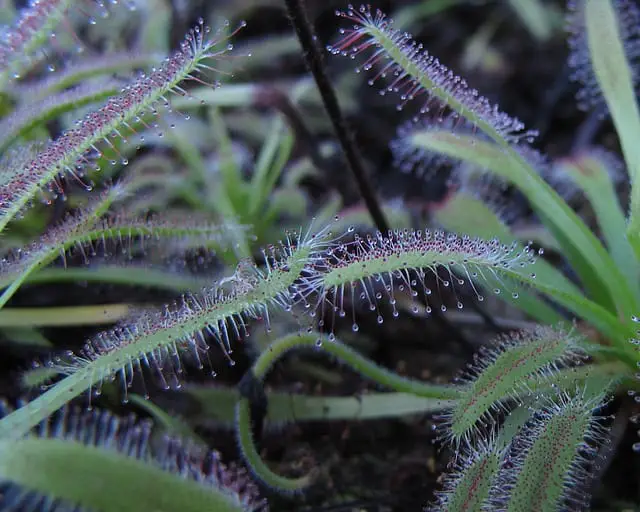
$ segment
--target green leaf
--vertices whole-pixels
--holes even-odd
[[[620,3],[609,0],[585,0],[581,6],[584,10],[585,25],[592,67],[616,128],[632,184],[628,233],[636,254],[640,257],[640,146],[637,142],[640,138],[640,114],[630,68],[621,34],[621,24],[625,22],[619,18],[624,15],[621,9],[617,9]]]
[[[485,202],[463,189],[450,195],[433,210],[433,219],[448,231],[489,239],[495,237],[504,243],[515,243],[517,239],[509,228]],[[561,315],[533,294],[526,291],[520,291],[517,299],[513,299],[511,294],[500,294],[499,297],[527,313],[537,320],[547,324],[556,324],[563,319]],[[567,290],[579,296],[581,292],[575,287],[558,271],[540,257],[534,264],[536,277],[536,282],[559,283]],[[499,285],[496,279],[487,284],[493,288]],[[516,250],[523,250],[522,245]]]
[[[152,456],[148,440],[149,425],[136,425],[130,420],[119,420],[107,413],[91,412],[67,412],[68,416],[60,415],[55,420],[56,428],[42,428],[43,437],[31,436],[13,440],[0,440],[0,479],[50,499],[102,512],[138,512],[142,510],[151,510],[172,512],[213,510],[223,512],[239,512],[253,510],[258,503],[257,496],[251,494],[251,490],[235,493],[232,488],[216,487],[225,479],[207,478],[203,472],[206,450],[199,450],[168,439]],[[213,470],[234,482],[234,475],[217,460],[216,454],[212,454]]]
[[[571,263],[585,286],[591,293],[593,298],[605,306],[613,301],[619,315],[626,324],[630,323],[632,317],[640,308],[637,298],[622,270],[617,267],[614,261],[594,235],[552,188],[531,168],[526,173],[510,159],[502,147],[476,136],[463,134],[455,134],[436,127],[420,129],[411,135],[411,143],[423,149],[447,155],[452,158],[468,162],[486,170],[515,185],[525,194],[540,217],[550,229],[570,258]]]
[[[627,238],[625,215],[620,205],[611,177],[617,172],[616,163],[611,156],[601,151],[589,151],[580,153],[572,157],[560,160],[554,166],[554,173],[560,177],[565,174],[582,190],[592,206],[601,231],[613,259],[619,268],[623,269],[631,286],[636,290],[636,295],[639,295],[638,286],[640,286],[640,265]]]
[[[574,333],[559,329],[545,327],[529,332],[524,331],[516,336],[503,337],[496,348],[491,348],[482,353],[473,371],[475,375],[465,390],[463,395],[451,411],[447,434],[457,445],[462,441],[470,443],[474,433],[482,428],[477,426],[492,418],[491,414],[499,403],[513,397],[516,390],[528,376],[552,373],[556,364],[565,364],[578,360],[581,354],[579,347],[580,338]]]
[[[444,490],[437,493],[438,498],[435,505],[426,510],[433,512],[469,512],[483,510],[492,489],[497,484],[496,480],[502,459],[503,453],[494,442],[480,441],[481,447],[468,449],[468,453],[456,454],[456,468],[445,477]]]
[[[538,412],[529,426],[517,437],[523,448],[522,454],[512,460],[512,464],[503,469],[504,485],[495,490],[500,495],[496,497],[497,509],[502,509],[501,504],[509,512],[554,512],[565,507],[565,500],[579,498],[581,504],[585,499],[585,489],[581,484],[586,473],[581,466],[595,454],[593,444],[603,440],[604,436],[602,427],[592,413],[603,401],[603,395],[588,399],[578,396],[561,395],[548,401],[543,410]],[[580,488],[580,494],[576,496],[575,490]]]
[[[232,343],[249,320],[261,318],[268,321],[270,308],[288,308],[292,301],[292,287],[309,260],[325,243],[325,232],[300,237],[295,245],[282,245],[270,254],[269,266],[263,271],[246,261],[239,266],[234,274],[198,294],[185,296],[182,301],[163,310],[143,312],[113,329],[98,334],[86,343],[80,355],[70,355],[70,362],[61,362],[58,370],[68,375],[34,400],[0,420],[0,439],[21,437],[45,418],[75,397],[97,386],[116,375],[120,375],[126,380],[139,370],[142,364],[151,365],[162,375],[160,363],[178,364],[173,356],[179,350],[196,351],[203,348],[198,342],[205,332],[214,338],[228,358]]]

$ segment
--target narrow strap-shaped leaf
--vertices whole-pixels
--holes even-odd
[[[560,160],[555,166],[555,174],[568,174],[573,181],[583,192],[592,206],[601,231],[612,257],[620,269],[624,269],[629,283],[636,288],[640,285],[640,266],[627,237],[625,215],[621,207],[611,178],[618,170],[618,165],[612,156],[600,151],[590,151],[581,153],[572,157]]]
[[[353,299],[358,295],[368,303],[371,310],[376,312],[378,302],[384,298],[397,315],[395,294],[400,287],[415,296],[422,292],[428,303],[432,291],[425,281],[428,272],[434,273],[438,269],[444,269],[452,278],[438,281],[444,287],[466,284],[473,286],[474,281],[498,283],[493,293],[511,293],[513,298],[518,298],[517,284],[534,287],[590,323],[616,343],[622,351],[634,352],[627,341],[633,334],[633,329],[603,308],[563,285],[563,281],[553,282],[538,282],[534,268],[537,258],[530,248],[514,243],[505,246],[496,239],[489,241],[435,231],[406,230],[390,232],[387,236],[377,233],[364,239],[357,238],[352,245],[347,243],[332,249],[330,253],[313,272],[303,278],[298,286],[303,300],[315,303],[313,310],[330,308],[340,316],[346,316],[345,297]],[[484,297],[474,289],[478,300]],[[376,292],[376,283],[380,284],[381,292]],[[359,329],[354,317],[354,330]],[[380,322],[383,317],[378,313]]]
[[[56,26],[60,24],[69,8],[74,2],[70,0],[44,0],[32,2],[30,6],[21,10],[17,19],[9,30],[3,36],[0,45],[0,89],[4,89],[8,82],[21,76],[30,65],[35,54],[44,44],[55,30]]]
[[[89,104],[102,101],[120,91],[122,83],[112,80],[108,80],[98,84],[93,83],[81,85],[73,89],[49,96],[39,101],[20,107],[9,116],[0,121],[0,153],[4,151],[19,138],[26,135],[37,126],[45,123],[62,114]]]
[[[104,55],[94,55],[90,58],[73,61],[66,67],[53,73],[38,81],[32,81],[13,86],[8,90],[22,102],[32,102],[41,100],[72,87],[76,86],[88,79],[95,78],[102,75],[109,75],[130,71],[137,68],[147,68],[160,61],[166,56],[161,54],[140,54],[129,52],[117,52]]]
[[[221,41],[210,37],[206,27],[198,26],[188,34],[178,50],[159,67],[127,85],[119,96],[112,97],[99,109],[89,114],[75,127],[65,132],[15,173],[4,173],[2,183],[3,193],[0,197],[0,231],[44,188],[61,175],[68,174],[75,177],[79,167],[86,163],[88,152],[97,151],[97,145],[127,129],[173,91],[180,90],[180,84],[194,75],[205,66],[205,62],[228,51],[227,47],[217,48]]]
[[[4,306],[31,274],[44,267],[71,249],[93,251],[93,243],[107,244],[107,240],[124,241],[128,246],[136,240],[157,239],[185,239],[204,240],[208,243],[215,241],[223,246],[234,240],[232,230],[238,226],[221,226],[204,222],[198,222],[193,219],[168,219],[164,221],[157,219],[130,219],[126,218],[87,223],[74,217],[50,232],[43,242],[36,244],[32,251],[22,252],[19,260],[0,266],[0,276],[11,283],[0,296],[0,309]]]
[[[624,9],[637,10],[626,15],[635,16],[635,23],[639,22],[638,8],[623,0],[583,0],[575,5],[578,16],[584,16],[584,27],[586,31],[590,60],[602,94],[610,111],[622,148],[632,185],[628,233],[637,255],[640,256],[640,146],[638,142],[640,135],[640,113],[630,67],[625,48],[625,42],[622,33]]]
[[[566,203],[536,174],[535,178],[514,171],[513,163],[505,155],[502,148],[477,136],[462,134],[456,134],[436,128],[430,128],[417,131],[412,138],[412,143],[425,149],[448,155],[452,158],[465,161],[487,170],[519,188],[524,192],[539,216],[543,219],[566,251],[571,254],[571,262],[583,283],[595,299],[602,298],[603,291],[607,295],[602,300],[605,304],[613,299],[621,317],[630,321],[638,302],[638,292],[634,291],[622,271],[600,243],[596,241],[597,245],[589,243],[575,245],[571,242],[577,231],[583,232],[585,237],[595,240],[594,236],[582,222],[571,228],[571,223],[560,222],[560,210],[566,211],[567,215],[575,216]],[[596,261],[600,262],[597,272],[590,264]],[[558,200],[550,200],[550,193]]]

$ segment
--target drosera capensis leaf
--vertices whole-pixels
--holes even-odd
[[[470,190],[464,187],[449,193],[446,198],[432,208],[432,219],[445,230],[482,238],[496,237],[503,243],[513,243],[518,241],[508,226],[488,204]],[[520,291],[517,299],[513,299],[510,294],[500,294],[499,298],[524,311],[537,320],[546,324],[555,324],[563,320],[562,316],[548,304],[544,302],[532,292],[533,290]],[[575,287],[558,271],[543,259],[539,257],[532,266],[532,271],[536,273],[536,281],[562,283],[565,288],[572,289],[576,294],[580,294],[579,290]],[[479,287],[483,283],[478,282]]]
[[[50,229],[36,242],[26,249],[21,249],[15,258],[6,257],[0,263],[0,286],[6,283],[6,288],[0,296],[0,309],[4,306],[29,276],[61,256],[66,264],[66,255],[71,250],[80,251],[84,256],[96,253],[96,245],[107,246],[110,240],[118,242],[125,248],[130,247],[137,241],[165,238],[175,241],[181,239],[206,240],[207,243],[215,242],[228,247],[234,243],[236,231],[241,230],[241,226],[232,225],[228,226],[199,221],[194,219],[166,216],[162,218],[131,218],[115,216],[103,219],[101,218],[115,201],[123,198],[127,193],[127,184],[123,183],[110,188],[99,197],[91,201],[89,205],[70,216],[62,223]]]
[[[0,264],[0,285],[9,284],[0,296],[0,308],[5,306],[14,294],[31,275],[60,257],[65,261],[68,251],[75,251],[82,254],[86,262],[93,254],[97,254],[97,246],[107,250],[110,242],[121,245],[123,252],[131,252],[131,247],[139,241],[142,245],[165,238],[175,245],[182,239],[184,243],[197,244],[211,244],[215,242],[223,247],[234,243],[235,235],[231,230],[240,228],[236,225],[219,225],[194,219],[170,218],[119,218],[99,220],[93,223],[87,223],[78,216],[73,216],[62,224],[47,232],[47,236],[36,243],[27,251],[21,251],[19,257],[7,260]]]
[[[397,316],[395,294],[406,289],[415,297],[422,291],[426,299],[433,293],[425,281],[428,271],[435,276],[438,269],[443,268],[448,274],[447,278],[437,278],[439,287],[447,288],[468,283],[473,287],[474,280],[481,279],[484,273],[496,275],[506,279],[517,275],[525,280],[535,278],[524,273],[527,267],[535,261],[535,255],[528,248],[518,251],[515,246],[502,244],[496,239],[490,241],[438,231],[405,229],[391,231],[385,236],[379,232],[368,234],[362,239],[357,233],[352,241],[347,241],[332,248],[316,271],[305,277],[300,285],[301,294],[304,301],[309,296],[314,303],[312,310],[329,308],[342,317],[346,316],[345,307],[345,294],[353,300],[356,295],[368,303],[370,310],[378,312],[378,322],[383,322],[377,303],[385,296],[392,308],[393,316]],[[474,288],[477,299],[482,302],[484,296]],[[353,330],[358,331],[358,325],[353,317]],[[455,272],[464,277],[453,277]],[[503,293],[498,288],[494,293]],[[457,308],[462,307],[458,300]],[[378,292],[376,284],[381,285]]]
[[[209,35],[210,29],[201,23],[188,33],[178,50],[160,66],[127,85],[120,95],[112,97],[99,109],[90,113],[73,128],[66,131],[51,143],[15,175],[8,175],[3,181],[3,194],[0,198],[0,231],[42,190],[48,187],[51,193],[60,192],[59,178],[67,174],[78,179],[84,165],[88,164],[88,153],[103,155],[96,145],[105,142],[109,148],[115,147],[110,139],[115,134],[122,137],[122,131],[127,130],[145,114],[154,111],[158,102],[164,102],[166,96],[173,92],[184,95],[188,94],[180,84],[191,79],[204,80],[195,76],[202,70],[213,69],[206,62],[227,53],[230,47],[226,43],[227,37],[219,39]]]
[[[104,55],[95,55],[90,58],[73,61],[66,67],[58,70],[53,74],[39,80],[20,83],[9,88],[10,92],[22,102],[28,102],[41,101],[47,97],[79,85],[89,79],[93,79],[102,75],[111,75],[115,73],[128,72],[132,70],[148,68],[162,60],[166,56],[159,54],[153,54],[125,52],[116,52]]]
[[[106,411],[95,410],[83,411],[66,407],[50,421],[42,423],[32,435],[13,440],[0,439],[0,479],[3,483],[3,506],[11,510],[19,510],[40,497],[45,507],[37,510],[59,510],[53,503],[60,503],[86,510],[100,510],[104,512],[136,512],[142,510],[160,510],[168,512],[214,510],[222,512],[254,512],[266,510],[266,501],[260,497],[256,487],[242,468],[223,465],[218,453],[173,437],[166,437],[152,444],[151,439],[152,424],[132,418],[119,418]]]
[[[542,409],[538,410],[514,441],[519,453],[511,459],[511,464],[503,466],[500,477],[500,484],[496,486],[492,502],[496,510],[504,510],[508,512],[553,512],[566,509],[578,510],[588,506],[588,492],[583,484],[588,474],[586,465],[595,458],[597,445],[604,441],[606,432],[601,418],[595,414],[606,398],[601,394],[583,396],[578,389],[574,394],[561,393],[554,397],[548,397]]]
[[[608,308],[611,300],[615,300],[622,318],[630,319],[634,312],[634,306],[640,293],[637,287],[632,287],[615,263],[612,257],[599,242],[597,252],[613,281],[603,280],[603,275],[591,271],[590,267],[584,265],[585,245],[576,251],[575,246],[563,243],[574,231],[568,232],[563,229],[559,230],[554,226],[547,199],[527,176],[513,172],[513,167],[499,146],[481,137],[464,133],[455,133],[432,126],[422,128],[413,134],[413,143],[425,149],[441,153],[455,159],[466,161],[490,172],[521,189],[527,196],[535,210],[549,228],[570,258],[572,265],[579,274],[585,287],[590,292],[591,298]],[[541,281],[537,287],[557,300],[558,296],[541,289]],[[571,300],[577,303],[585,301],[584,297],[575,297]],[[549,185],[542,181],[544,187],[555,194]],[[584,223],[580,221],[582,228],[587,229]],[[563,208],[570,208],[563,201]],[[594,235],[589,230],[589,237]],[[536,174],[537,180],[542,178]]]
[[[475,130],[482,132],[495,143],[495,150],[501,152],[501,160],[508,164],[513,178],[539,214],[544,213],[548,226],[565,250],[571,250],[574,266],[583,280],[597,280],[602,290],[606,291],[621,317],[628,320],[640,307],[640,297],[634,295],[625,282],[624,277],[600,242],[577,215],[541,177],[522,152],[512,146],[513,143],[530,142],[534,132],[526,131],[522,123],[502,112],[463,80],[443,65],[408,34],[393,28],[391,21],[380,11],[372,12],[369,7],[363,6],[358,9],[351,6],[345,12],[339,11],[337,15],[353,23],[349,29],[341,29],[341,39],[327,49],[333,53],[352,57],[371,49],[371,55],[359,69],[370,70],[376,67],[376,75],[369,81],[372,85],[378,78],[389,77],[390,82],[382,92],[395,92],[402,98],[399,108],[408,101],[424,99],[421,109],[424,113],[432,106],[446,106],[452,110],[452,118],[468,123]],[[461,146],[457,134],[444,130],[443,135],[451,146]]]
[[[98,83],[85,83],[74,88],[54,95],[48,96],[39,101],[30,103],[19,108],[10,115],[0,120],[0,152],[4,151],[19,138],[29,135],[30,131],[62,114],[89,104],[99,102],[119,92],[122,87],[122,83],[115,80],[105,80]]]
[[[506,142],[516,142],[522,140],[533,140],[536,132],[526,131],[522,122],[502,112],[463,80],[455,75],[435,57],[431,55],[407,33],[393,28],[392,21],[379,10],[372,12],[370,8],[364,5],[357,9],[351,6],[345,11],[337,11],[338,16],[354,23],[350,28],[340,29],[341,39],[336,43],[328,47],[330,53],[353,57],[370,49],[375,50],[360,68],[367,71],[380,64],[380,69],[368,83],[373,84],[376,80],[387,76],[392,77],[392,82],[384,89],[400,94],[402,102],[398,108],[420,96],[425,96],[422,112],[426,112],[435,103],[443,103],[493,138]]]
[[[510,293],[515,300],[519,297],[518,286],[530,286],[550,296],[557,302],[592,323],[600,330],[620,343],[622,351],[633,352],[626,341],[633,333],[632,329],[602,307],[564,287],[562,282],[539,282],[533,270],[538,256],[532,248],[517,243],[503,244],[498,239],[486,240],[437,231],[405,229],[390,232],[387,236],[377,233],[362,238],[357,234],[353,241],[335,245],[314,271],[304,276],[298,286],[302,300],[313,314],[327,312],[346,317],[345,305],[349,299],[353,305],[357,297],[377,314],[379,324],[384,321],[379,308],[379,301],[384,300],[391,306],[393,317],[398,315],[395,294],[406,291],[416,298],[421,291],[428,303],[433,291],[426,283],[427,273],[434,275],[438,288],[451,290],[455,295],[455,287],[467,284],[472,288],[477,300],[482,301],[485,297],[473,284],[478,281],[491,283],[493,294]],[[352,306],[352,323],[354,332],[359,329]],[[445,278],[435,272],[440,269],[447,273]],[[455,306],[460,309],[463,305],[458,299]],[[428,305],[425,312],[430,313],[432,308]],[[446,305],[441,305],[441,310],[446,312]]]
[[[4,88],[9,81],[19,78],[26,69],[31,65],[32,59],[54,32],[56,27],[62,22],[68,10],[74,2],[73,0],[36,0],[31,2],[29,6],[22,9],[12,27],[3,36],[0,46],[0,89]]]
[[[272,246],[264,252],[265,268],[259,268],[249,261],[241,261],[234,274],[197,294],[184,295],[175,305],[167,305],[163,310],[143,312],[113,329],[98,334],[87,342],[80,354],[72,355],[55,369],[67,376],[39,397],[0,420],[0,439],[24,435],[28,430],[69,401],[85,392],[99,388],[104,381],[120,375],[126,399],[127,383],[145,366],[156,374],[165,387],[174,382],[181,370],[180,351],[188,351],[201,366],[209,348],[205,336],[210,336],[219,346],[233,365],[231,343],[239,337],[248,334],[248,322],[261,318],[268,325],[270,308],[291,308],[295,291],[294,285],[304,269],[317,263],[318,254],[327,244],[327,227],[317,232],[310,231],[300,236],[290,235],[289,239],[278,247]]]
[[[639,79],[638,62],[630,62],[630,58],[637,58],[640,40],[637,28],[640,23],[640,9],[634,2],[626,0],[573,0],[568,4],[572,12],[570,27],[574,33],[569,43],[572,48],[570,63],[574,68],[574,77],[585,84],[580,97],[585,103],[596,103],[604,99],[616,129],[632,186],[630,200],[628,234],[637,256],[640,255],[640,148],[637,141],[640,136],[640,113],[636,89]]]
[[[504,402],[513,397],[526,378],[533,375],[551,375],[558,366],[563,367],[580,361],[585,357],[579,346],[582,338],[576,331],[572,332],[563,328],[539,327],[531,331],[524,331],[499,338],[494,346],[485,348],[476,360],[471,370],[465,374],[464,380],[468,381],[461,398],[445,416],[445,436],[457,446],[471,443],[477,434],[481,434],[485,424],[491,423],[494,413],[499,410]]]
[[[492,488],[496,482],[504,450],[499,449],[494,437],[489,440],[480,440],[477,447],[467,447],[462,454],[456,456],[455,466],[445,477],[442,490],[436,493],[436,501],[426,510],[430,512],[472,512],[484,510]]]
[[[522,190],[531,199],[527,191],[530,187],[529,181],[525,175],[514,172],[512,163],[506,158],[502,149],[484,137],[473,134],[469,130],[452,132],[449,125],[442,127],[438,125],[423,123],[418,125],[412,131],[405,127],[402,137],[402,144],[396,143],[398,156],[410,163],[416,158],[429,160],[434,153],[458,161],[460,160],[490,174],[494,178],[516,186]],[[596,301],[607,291],[599,277],[586,267],[583,272],[580,272],[581,265],[578,254],[571,261],[581,277],[584,285]],[[524,154],[539,175],[548,174],[547,167],[535,153],[528,151]],[[539,213],[545,211],[542,197],[539,204],[533,204]],[[610,302],[608,293],[600,302]],[[559,180],[555,179],[557,185]]]

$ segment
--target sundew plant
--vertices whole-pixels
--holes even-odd
[[[240,20],[241,7],[214,7],[210,22],[198,14],[172,49],[172,4],[162,1],[32,0],[25,7],[1,9],[6,24],[0,42],[0,285],[0,329],[4,340],[28,352],[33,365],[10,370],[0,415],[0,510],[197,511],[257,511],[296,502],[322,488],[327,466],[301,459],[284,473],[263,459],[267,430],[294,422],[328,422],[426,415],[433,420],[435,441],[451,458],[438,490],[420,498],[428,511],[547,511],[588,509],[601,467],[613,456],[613,430],[634,417],[632,408],[615,405],[638,391],[640,299],[640,117],[637,97],[640,57],[640,10],[631,0],[571,0],[566,7],[572,77],[580,84],[577,103],[611,118],[622,156],[597,146],[584,146],[561,158],[547,157],[536,145],[537,133],[477,91],[375,7],[347,5],[336,12],[337,35],[322,49],[302,0],[282,2],[298,40],[286,40],[278,52],[302,54],[311,75],[284,91],[273,84],[247,79],[262,48],[241,38],[251,24]],[[398,171],[433,177],[443,162],[453,170],[447,195],[432,208],[432,225],[416,226],[404,202],[380,202],[360,150],[340,108],[343,99],[327,74],[326,58],[346,56],[382,95],[397,96],[398,112],[414,112],[391,145]],[[475,340],[480,349],[451,385],[396,373],[366,353],[366,323],[381,328],[406,316],[422,323],[432,318],[456,333],[453,313],[501,301],[523,314],[527,327],[505,330],[491,342]],[[330,382],[336,375],[296,357],[306,352],[326,354],[382,388],[359,397],[274,391],[264,383],[271,371],[283,367]],[[364,207],[333,190],[329,201],[313,201],[305,187],[344,162]],[[535,233],[521,233],[495,209],[495,194],[522,198],[537,220]],[[338,144],[320,145],[301,110],[305,95],[325,111]],[[549,38],[543,2],[509,2],[536,39]],[[204,426],[234,431],[242,462],[223,462],[222,447]],[[59,340],[52,327],[89,327],[82,341]],[[162,405],[163,390],[182,410]],[[589,205],[590,220],[573,207],[578,203]],[[628,202],[616,190],[621,183],[629,185]],[[75,287],[83,288],[85,300],[76,300]]]

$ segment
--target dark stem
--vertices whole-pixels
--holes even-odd
[[[308,19],[302,0],[285,0],[286,7],[295,29],[304,53],[304,58],[315,80],[325,108],[330,118],[351,172],[355,179],[366,206],[379,231],[387,234],[389,227],[367,175],[363,159],[358,149],[352,134],[342,113],[333,87],[327,75],[323,60],[323,55],[312,26]]]

